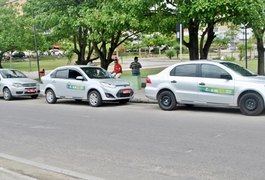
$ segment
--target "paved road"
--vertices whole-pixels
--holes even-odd
[[[8,102],[0,98],[0,138],[0,148],[1,156],[10,156],[22,163],[30,162],[40,167],[45,167],[49,170],[61,171],[69,175],[73,174],[84,179],[93,179],[98,178],[114,180],[169,180],[182,179],[186,180],[201,179],[226,179],[235,180],[264,179],[265,175],[264,167],[265,161],[265,124],[264,115],[253,117],[244,116],[236,109],[218,109],[191,107],[182,107],[178,110],[170,112],[161,111],[156,104],[136,104],[120,105],[108,104],[99,108],[93,108],[84,103],[80,103],[69,101],[60,101],[54,105],[47,104],[43,98],[34,100],[30,99],[15,100]],[[39,178],[32,170],[32,178]]]

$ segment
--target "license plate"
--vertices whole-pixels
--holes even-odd
[[[25,90],[27,91],[25,92],[30,93],[35,93],[36,91],[36,89],[32,88],[30,88]]]
[[[123,94],[130,94],[131,92],[131,90],[123,90],[123,92],[122,90]]]

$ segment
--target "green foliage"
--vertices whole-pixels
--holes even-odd
[[[170,49],[166,51],[166,55],[169,59],[173,59],[171,58],[173,57],[176,55],[176,51],[174,49]]]

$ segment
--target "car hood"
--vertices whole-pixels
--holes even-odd
[[[17,83],[25,84],[30,83],[37,83],[37,81],[29,78],[10,78],[6,80],[10,81],[8,82]]]
[[[128,86],[131,84],[123,80],[119,79],[99,79],[97,80],[101,83],[105,82],[103,83],[106,83],[117,86]]]

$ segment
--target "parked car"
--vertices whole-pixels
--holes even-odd
[[[91,66],[84,66],[65,66],[57,68],[41,78],[42,83],[42,92],[45,93],[46,101],[51,104],[55,103],[59,99],[88,100],[89,104],[94,107],[100,106],[104,101],[116,101],[123,104],[127,103],[133,95],[133,91],[129,83],[125,81],[120,79],[116,79],[108,72],[101,67]]]
[[[34,80],[29,78],[21,72],[17,70],[11,69],[0,69],[0,95],[2,95],[3,96],[5,100],[10,100],[14,97],[26,96],[30,96],[32,98],[37,98],[40,92],[39,86],[38,82]]]
[[[23,52],[18,52],[16,51],[12,53],[12,57],[15,58],[25,58],[26,56],[27,55]]]
[[[64,56],[64,51],[59,49],[51,49],[50,52],[51,55],[54,56]]]
[[[216,61],[201,60],[197,61],[191,61],[178,63],[167,68],[155,75],[149,75],[146,80],[145,96],[151,99],[158,100],[158,103],[161,109],[166,110],[171,110],[175,109],[177,104],[194,105],[205,105],[214,107],[218,106],[239,107],[242,113],[246,115],[259,115],[264,111],[265,93],[265,76],[259,76],[238,65],[238,64],[226,61]]]

